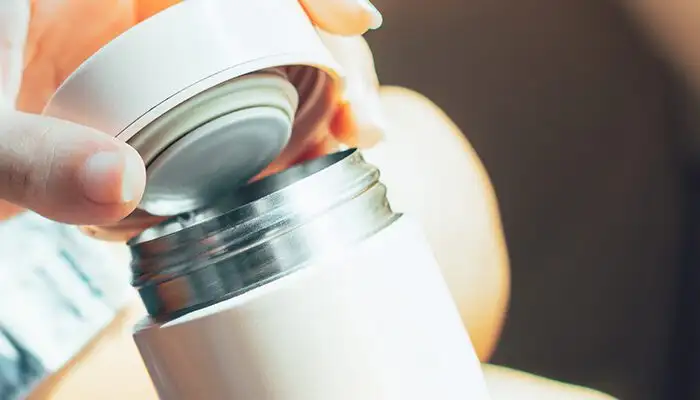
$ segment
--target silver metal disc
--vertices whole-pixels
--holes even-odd
[[[128,141],[142,156],[146,164],[148,180],[145,193],[139,207],[152,215],[168,216],[188,212],[210,204],[227,191],[245,183],[260,172],[280,154],[289,141],[298,102],[297,92],[285,75],[276,71],[263,71],[237,78],[200,93],[172,109],[144,128]]]
[[[210,204],[228,191],[246,182],[269,165],[285,146],[289,138],[293,123],[288,116],[278,108],[270,107],[258,107],[236,111],[218,118],[188,133],[157,156],[147,169],[148,184],[140,207],[153,215],[172,215],[196,209]]]

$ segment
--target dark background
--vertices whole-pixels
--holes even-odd
[[[383,84],[406,86],[422,93],[442,107],[459,125],[484,161],[498,196],[512,264],[512,300],[504,332],[493,362],[603,390],[622,399],[682,399],[700,398],[694,387],[697,339],[695,306],[698,280],[694,271],[696,242],[694,204],[699,204],[687,139],[695,135],[686,116],[697,111],[667,65],[656,55],[642,31],[609,0],[374,0],[386,18],[383,28],[366,36],[375,54],[379,76]]]

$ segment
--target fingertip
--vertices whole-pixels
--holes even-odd
[[[360,6],[364,11],[364,16],[367,21],[367,28],[370,30],[374,30],[378,29],[382,26],[383,22],[383,17],[380,11],[368,0],[359,0]]]
[[[136,209],[136,204],[116,204],[104,205],[98,204],[88,201],[74,201],[69,204],[61,201],[57,201],[47,206],[41,205],[36,207],[32,210],[40,215],[57,222],[73,225],[86,225],[91,224],[100,225],[113,224],[123,219]]]
[[[119,148],[98,151],[88,156],[80,172],[79,177],[84,196],[90,201],[100,205],[127,204],[139,201],[143,193],[145,185],[145,170],[141,158],[134,150],[127,146],[119,146]]]
[[[123,220],[136,210],[145,190],[146,182],[146,172],[143,160],[139,153],[129,145],[118,140],[109,138],[109,144],[105,142],[94,149],[85,157],[81,168],[76,171],[75,179],[81,192],[76,194],[80,199],[75,207],[56,207],[55,210],[65,210],[66,216],[66,222],[77,225],[111,225]]]
[[[127,242],[131,239],[139,235],[144,229],[139,229],[135,228],[129,229],[111,228],[107,228],[99,226],[94,226],[81,226],[80,229],[83,234],[98,240],[109,242]]]
[[[377,29],[383,24],[383,19],[382,15],[374,5],[368,0],[300,0],[300,2],[315,25],[323,30],[332,34],[347,36],[361,35],[371,29]]]
[[[94,239],[109,242],[126,242],[132,237],[128,234],[120,231],[104,230],[97,226],[80,226],[79,229],[83,234]]]
[[[73,220],[78,219],[77,224],[93,224],[98,225],[115,223],[125,218],[135,210],[141,199],[145,190],[146,182],[146,172],[143,160],[137,151],[127,144],[115,140],[111,148],[97,150],[87,157],[78,176],[79,182],[83,191],[83,197],[86,204],[84,217],[70,216]]]
[[[90,207],[92,216],[91,214],[89,218],[81,219],[77,222],[73,222],[73,224],[80,225],[86,224],[105,225],[114,224],[124,219],[136,209],[138,203],[134,202],[129,203],[106,205],[93,205]]]
[[[127,216],[136,208],[145,188],[145,168],[140,155],[127,144],[101,132],[64,121],[24,113],[12,112],[2,117],[4,125],[0,131],[5,146],[0,146],[0,197],[4,200],[33,211],[45,217],[59,222],[79,225],[113,223]]]
[[[169,217],[158,216],[154,216],[140,209],[136,209],[125,218],[113,224],[80,226],[80,230],[85,234],[99,240],[113,242],[126,242],[140,234],[147,229],[166,220]]]
[[[145,191],[147,176],[145,165],[141,155],[131,146],[124,144],[125,164],[123,171],[121,184],[122,198],[122,202],[135,205],[140,201]]]

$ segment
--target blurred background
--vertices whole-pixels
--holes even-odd
[[[656,49],[647,31],[614,2],[601,0],[431,0],[428,7],[426,0],[374,0],[386,18],[383,28],[368,35],[382,83],[410,87],[435,101],[460,126],[486,165],[499,199],[512,264],[512,298],[500,346],[491,362],[598,389],[624,399],[700,399],[700,386],[695,379],[698,373],[697,258],[698,187],[695,170],[698,104],[688,88]]]

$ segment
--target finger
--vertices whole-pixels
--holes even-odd
[[[365,148],[373,146],[382,139],[387,128],[381,100],[379,94],[379,85],[371,51],[365,40],[361,37],[344,37],[322,33],[321,37],[337,61],[342,65],[346,78],[345,92],[343,96],[345,100],[339,107],[331,123],[331,131],[337,139],[348,146]]]
[[[369,0],[299,0],[304,9],[315,24],[320,28],[331,33],[341,35],[360,35],[371,29],[376,29],[380,27],[383,21],[382,15]]]
[[[114,222],[129,214],[140,200],[145,186],[146,176],[142,159],[133,148],[103,133],[67,122],[46,117],[11,111],[0,113],[0,198],[34,211],[48,218],[67,223],[78,224],[102,224]]]
[[[5,0],[0,8],[0,106],[4,109],[13,108],[20,86],[23,67],[23,54],[29,25],[30,7],[29,0]]]
[[[80,228],[83,233],[91,237],[104,241],[121,242],[125,242],[141,233],[145,230],[167,219],[167,217],[153,216],[142,210],[137,209],[125,219],[113,225],[93,226],[83,226]]]

